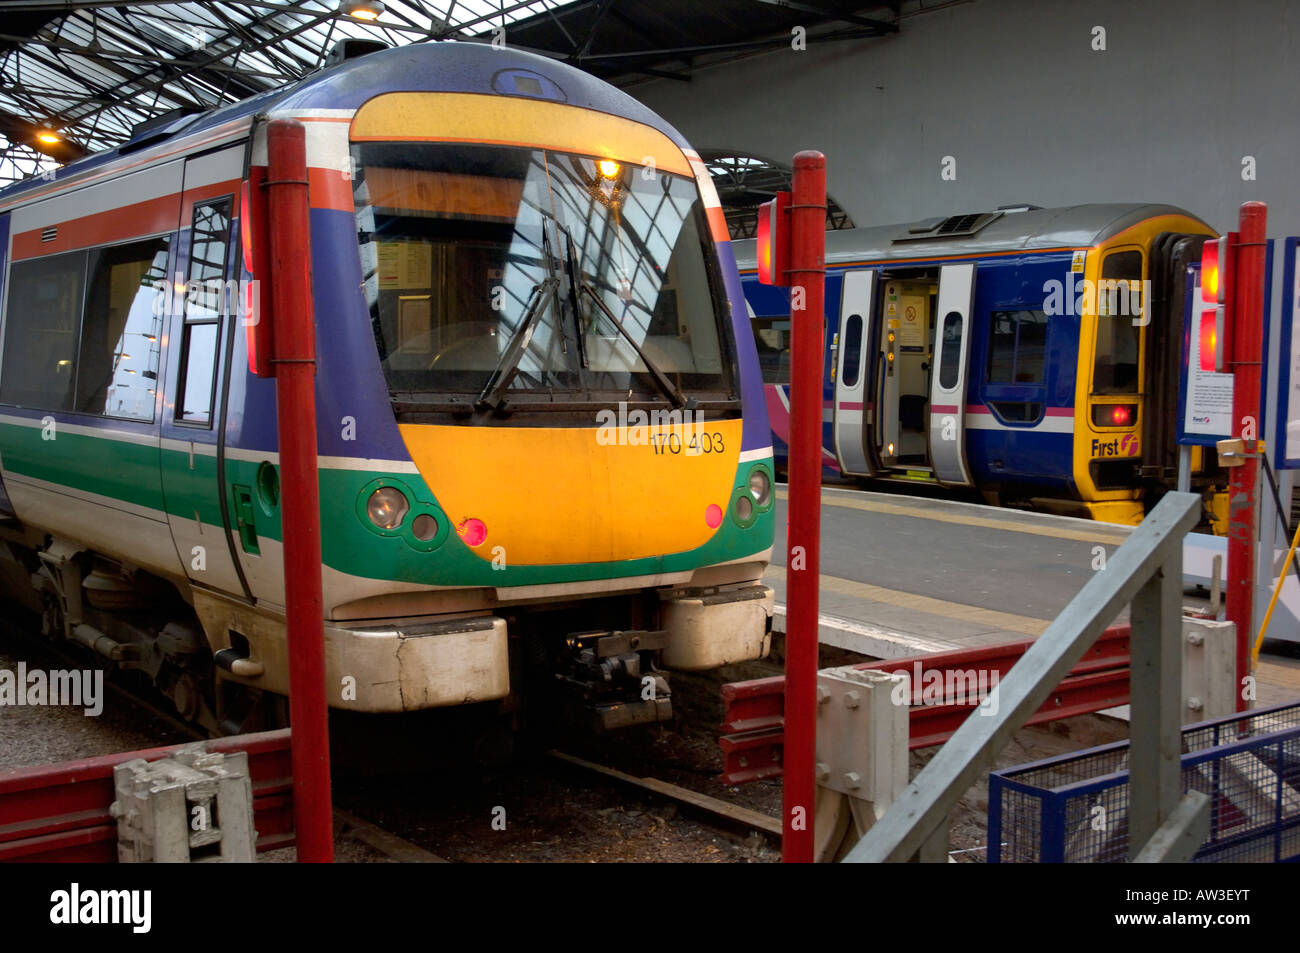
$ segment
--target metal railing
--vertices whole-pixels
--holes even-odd
[[[1183,536],[1199,521],[1203,502],[1198,494],[1170,492],[1072,600],[982,703],[984,717],[969,717],[843,860],[847,862],[947,861],[949,814],[966,791],[991,769],[997,755],[1126,605],[1130,605],[1131,635],[1130,728],[1131,802],[1129,815],[1130,857],[1134,860],[1186,860],[1208,836],[1209,799],[1196,791],[1183,796],[1179,761],[1181,738],[1181,621]]]

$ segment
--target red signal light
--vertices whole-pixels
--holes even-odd
[[[1225,307],[1220,305],[1216,307],[1207,308],[1201,312],[1199,335],[1200,368],[1204,371],[1217,371],[1221,372],[1225,369],[1226,363],[1223,347],[1225,342],[1224,324],[1225,316]]]
[[[1114,405],[1111,414],[1113,426],[1126,426],[1130,424],[1132,420],[1132,411],[1130,406],[1126,405]]]
[[[1212,304],[1220,301],[1221,280],[1221,252],[1223,239],[1205,241],[1203,246],[1201,264],[1201,297],[1204,302]]]
[[[790,225],[788,211],[790,200],[790,192],[778,192],[774,199],[759,206],[758,213],[756,251],[759,281],[764,284],[782,286],[787,284],[787,273],[789,265]]]
[[[1198,332],[1201,371],[1222,371],[1228,366],[1227,351],[1230,337],[1226,327],[1226,301],[1232,290],[1236,233],[1229,233],[1219,239],[1206,241],[1203,246],[1200,281],[1203,305]]]

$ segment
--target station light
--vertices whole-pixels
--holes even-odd
[[[378,0],[348,0],[340,6],[341,12],[356,19],[367,21],[375,21],[386,9],[383,3]]]
[[[1232,283],[1233,265],[1233,233],[1214,240],[1207,240],[1203,245],[1201,265],[1201,293],[1202,305],[1198,333],[1200,370],[1223,372],[1228,365],[1227,347],[1230,341],[1226,322],[1226,300]]]
[[[616,161],[611,159],[602,159],[597,162],[597,168],[600,174],[603,178],[611,180],[617,178],[621,170],[620,164]]]
[[[777,286],[786,286],[789,265],[790,225],[788,210],[790,202],[790,192],[778,192],[773,199],[759,206],[758,212],[756,253],[760,283]]]
[[[62,143],[62,137],[50,128],[46,127],[37,131],[36,136],[37,140],[42,143],[48,145],[56,145]]]

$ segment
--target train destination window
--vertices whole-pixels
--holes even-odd
[[[127,244],[91,250],[89,261],[89,284],[77,363],[75,411],[108,416],[153,421],[161,328],[160,288],[167,287],[168,238],[161,237]]]
[[[986,381],[991,384],[1042,384],[1044,379],[1047,331],[1047,316],[1043,310],[1007,310],[991,312],[989,346]]]
[[[1102,262],[1101,277],[1097,298],[1097,327],[1093,382],[1093,394],[1136,394],[1138,390],[1138,367],[1141,330],[1133,322],[1147,302],[1141,301],[1142,253],[1136,249],[1109,253]],[[1116,286],[1112,283],[1121,283],[1138,294],[1117,294],[1107,290]]]
[[[791,371],[791,342],[790,321],[788,317],[774,319],[766,318],[753,319],[752,324],[763,381],[767,384],[789,384]]]
[[[359,170],[353,181],[364,287],[381,362],[392,394],[484,396],[490,403],[508,389],[512,405],[543,409],[576,400],[665,401],[667,390],[704,399],[726,399],[730,393],[730,359],[722,345],[720,317],[726,314],[725,295],[698,188],[688,176],[554,151],[477,145],[365,143],[354,146]],[[516,372],[497,388],[509,364]]]
[[[214,202],[195,205],[193,212],[190,254],[185,297],[181,368],[176,406],[176,419],[182,423],[211,426],[218,344],[222,318],[232,312],[232,305],[238,300],[237,293],[225,280],[231,221],[231,199],[227,197]]]
[[[862,315],[854,314],[848,318],[845,331],[842,384],[846,387],[856,387],[859,377],[861,358],[863,323]]]
[[[13,262],[10,270],[0,402],[43,410],[72,410],[76,377],[77,339],[79,330],[87,255],[85,250],[47,257]]]

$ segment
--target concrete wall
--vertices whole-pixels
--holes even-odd
[[[674,123],[697,148],[734,150],[786,162],[798,148],[817,148],[828,156],[828,188],[859,224],[888,224],[1025,202],[1047,207],[1092,202],[1163,202],[1187,208],[1220,230],[1235,225],[1237,205],[1252,198],[1270,203],[1269,235],[1300,234],[1300,5],[1292,0],[975,0],[916,14],[914,2],[905,6],[900,33],[890,38],[809,45],[806,51],[780,50],[700,71],[689,84],[661,79],[628,90]],[[956,158],[956,181],[940,179],[944,156]],[[1106,51],[1093,51],[1093,26],[1105,26]],[[1256,181],[1242,181],[1243,156],[1254,156]]]

